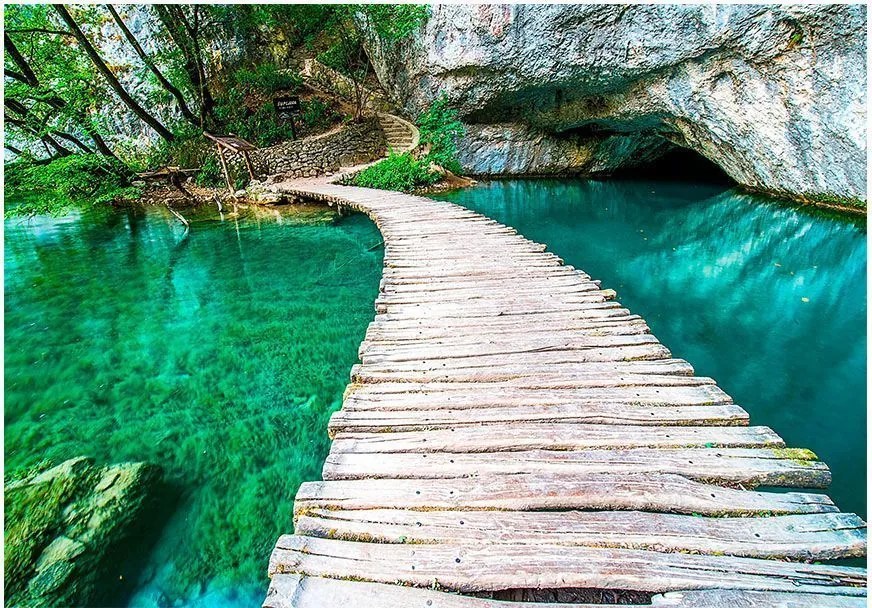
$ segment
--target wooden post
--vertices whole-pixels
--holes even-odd
[[[235,193],[235,190],[231,181],[227,164],[223,153],[223,149],[221,145],[217,144],[216,146],[221,164],[229,191],[232,197]]]
[[[243,155],[248,172],[251,180],[255,179],[253,168],[251,163],[248,150],[244,150]]]

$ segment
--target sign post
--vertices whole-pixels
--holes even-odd
[[[299,96],[283,96],[274,98],[274,106],[279,120],[290,121],[291,130],[294,141],[296,137],[294,119],[294,115],[300,113],[301,107]]]

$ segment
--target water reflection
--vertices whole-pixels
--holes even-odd
[[[698,373],[711,376],[751,414],[752,423],[772,426],[791,445],[812,448],[833,470],[831,494],[842,509],[866,513],[865,429],[866,425],[866,241],[864,228],[853,222],[823,217],[715,186],[651,181],[577,181],[537,180],[486,182],[473,189],[441,195],[518,228],[526,237],[549,244],[549,249],[617,291],[621,303],[647,319],[654,333],[678,356],[691,361]]]

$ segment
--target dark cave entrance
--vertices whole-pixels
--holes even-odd
[[[717,165],[699,153],[689,148],[674,146],[661,156],[650,162],[631,167],[621,168],[614,172],[611,177],[621,179],[642,179],[658,181],[683,182],[690,182],[728,188],[735,186],[736,182],[731,178]]]

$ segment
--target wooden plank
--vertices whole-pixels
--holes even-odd
[[[582,608],[604,608],[601,604],[566,604],[511,602],[484,599],[431,590],[397,585],[301,576],[294,574],[273,574],[263,608],[325,608],[332,607],[355,608]]]
[[[559,351],[519,352],[473,356],[420,358],[414,360],[411,355],[393,359],[389,356],[363,354],[362,364],[390,364],[400,369],[408,369],[411,365],[413,370],[435,364],[444,368],[477,366],[481,367],[511,363],[522,364],[527,362],[550,363],[580,363],[614,361],[657,360],[671,358],[670,350],[658,343],[634,345]]]
[[[570,388],[581,382],[580,386],[591,386],[590,382],[599,382],[598,386],[610,386],[611,378],[624,374],[647,375],[670,375],[691,377],[694,369],[685,361],[678,359],[663,359],[650,361],[645,360],[626,362],[598,362],[555,364],[545,366],[512,364],[484,368],[470,367],[453,369],[450,373],[439,372],[440,379],[434,371],[422,370],[396,370],[388,366],[352,365],[351,377],[353,382],[389,382],[400,384],[408,382],[427,383],[433,382],[450,383],[490,383],[499,382],[520,386],[537,387]]]
[[[414,511],[391,509],[356,510],[331,510],[315,509],[298,518],[294,531],[300,535],[356,541],[422,544],[443,543],[559,545],[641,549],[651,551],[810,561],[866,557],[866,523],[856,515],[840,513],[793,515],[759,518],[718,518],[631,511],[588,512],[584,511],[549,512],[481,511]]]
[[[837,512],[830,499],[823,494],[800,493],[775,493],[740,490],[701,483],[675,474],[615,474],[611,473],[579,474],[548,473],[544,474],[495,475],[484,478],[408,480],[403,479],[351,480],[302,483],[296,496],[295,515],[301,515],[313,508],[338,509],[360,509],[391,508],[421,510],[511,510],[516,511],[574,509],[597,510],[635,510],[721,516],[737,516]]]
[[[548,339],[556,341],[588,336],[596,336],[642,334],[650,333],[650,327],[640,319],[636,321],[602,324],[581,328],[567,328],[557,327],[547,330],[537,328],[533,329],[521,326],[491,329],[474,334],[470,332],[461,333],[439,328],[395,330],[381,324],[371,323],[367,331],[363,347],[367,344],[406,344],[410,345],[419,343],[452,344],[471,344],[478,340],[482,342],[501,341],[514,341],[523,337],[533,340],[541,340]]]
[[[405,381],[382,382],[380,386],[354,385],[352,391],[362,396],[367,395],[383,398],[393,395],[446,393],[446,396],[478,393],[499,394],[499,398],[508,398],[513,391],[516,396],[540,391],[569,398],[584,396],[584,391],[591,389],[616,389],[645,388],[655,391],[668,387],[711,387],[711,391],[706,394],[704,403],[729,403],[729,396],[716,386],[713,379],[701,376],[681,375],[669,372],[679,371],[684,368],[667,366],[656,367],[650,364],[663,363],[658,361],[621,364],[620,371],[612,368],[612,364],[590,364],[571,374],[562,372],[562,368],[544,378],[540,384],[536,378],[507,380],[495,382],[462,382],[418,381],[411,384]],[[632,396],[637,399],[646,393],[633,391]],[[566,386],[549,386],[558,380]],[[671,396],[677,397],[688,393],[679,393]],[[654,392],[654,396],[662,395]]]
[[[506,407],[450,409],[360,410],[346,409],[333,413],[327,429],[331,437],[340,432],[394,432],[439,429],[498,424],[571,422],[589,424],[664,426],[747,426],[749,419],[748,413],[736,405],[723,405],[659,406],[649,407],[612,403],[542,405],[538,404]]]
[[[521,386],[506,386],[502,383],[488,383],[483,386],[469,386],[465,383],[451,382],[440,383],[432,382],[409,385],[405,383],[385,383],[355,386],[346,396],[344,407],[348,409],[412,409],[416,410],[435,409],[452,409],[538,405],[578,405],[590,403],[621,403],[629,405],[663,406],[732,404],[732,399],[714,384],[670,383],[659,384],[641,385],[643,381],[627,375],[624,382],[637,384],[621,385],[619,380],[616,386],[582,386],[558,389],[544,388],[529,388]]]
[[[310,577],[291,574],[274,574],[263,608],[323,608],[329,606],[348,608],[478,608],[603,608],[614,604],[588,604],[562,601],[558,603],[502,601],[456,594],[448,592],[389,584]],[[747,591],[717,589],[713,590],[676,592],[654,595],[646,606],[657,608],[760,608],[865,608],[865,597],[843,595]],[[642,608],[639,604],[621,604],[625,608]],[[562,593],[566,597],[572,593]]]
[[[438,452],[469,453],[498,451],[612,449],[639,447],[675,448],[756,447],[783,448],[785,442],[771,429],[764,426],[706,426],[690,427],[632,426],[562,423],[541,423],[536,425],[513,424],[385,433],[367,433],[345,432],[337,433],[332,444],[332,453],[367,453]]]
[[[421,341],[416,344],[388,342],[380,343],[364,342],[359,352],[361,358],[375,362],[455,359],[486,356],[528,354],[538,358],[542,353],[551,352],[569,353],[576,351],[644,345],[659,345],[659,341],[651,334],[628,334],[603,336],[583,335],[563,339],[553,338],[533,339],[521,337],[516,339],[482,340],[476,343],[462,341],[457,343],[449,342],[441,343]]]
[[[270,559],[269,571],[272,575],[285,573],[344,578],[429,587],[437,580],[440,588],[467,592],[490,591],[511,588],[591,588],[624,589],[659,593],[681,589],[724,589],[801,592],[829,594],[836,587],[842,595],[865,595],[865,570],[854,568],[788,563],[771,560],[574,546],[498,544],[407,545],[351,542],[298,536],[282,536]]]
[[[450,327],[467,330],[477,328],[503,327],[518,324],[518,314],[493,314],[489,316],[467,316],[453,317],[445,316],[437,318],[420,318],[416,316],[411,317],[389,313],[382,313],[378,318],[380,322],[389,323],[394,327],[407,327],[412,328],[425,326]],[[526,322],[540,326],[551,323],[560,322],[568,324],[596,319],[613,319],[630,316],[629,311],[615,302],[605,302],[574,310],[564,310],[558,311],[548,310],[531,313],[525,318]]]
[[[793,449],[755,449],[733,448],[709,449],[688,448],[666,449],[634,448],[626,450],[596,450],[562,451],[536,450],[517,452],[468,453],[421,453],[393,454],[387,458],[383,454],[333,452],[326,459],[322,473],[324,480],[392,478],[424,479],[473,477],[489,475],[545,474],[550,472],[582,475],[594,473],[675,473],[697,481],[750,488],[758,485],[792,487],[827,488],[831,480],[830,471],[809,450]]]

